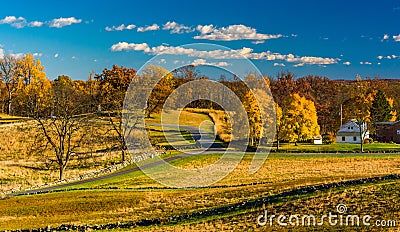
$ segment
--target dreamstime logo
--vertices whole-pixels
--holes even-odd
[[[304,215],[283,215],[285,214],[275,215],[276,214],[269,215],[267,210],[262,214],[257,217],[257,224],[260,226],[265,226],[267,225],[272,226],[276,225],[284,227],[287,226],[322,226],[326,225],[331,226],[364,226],[387,227],[396,227],[396,220],[385,220],[375,219],[371,216],[367,214],[363,215],[351,214],[345,214],[348,210],[346,205],[342,204],[338,204],[336,208],[337,214],[330,212],[327,214],[316,216],[312,214]]]
[[[228,148],[218,150],[223,154],[217,162],[200,169],[193,170],[176,167],[166,162],[160,156],[150,155],[155,165],[150,168],[142,168],[143,172],[153,179],[167,186],[176,187],[208,186],[222,179],[236,168],[246,151],[248,143],[257,134],[258,141],[264,142],[272,139],[275,134],[275,105],[268,85],[260,72],[253,63],[238,52],[219,45],[202,43],[185,45],[172,49],[167,50],[151,59],[140,69],[128,88],[125,98],[123,112],[123,126],[125,139],[128,149],[133,156],[142,156],[154,152],[147,132],[150,125],[146,125],[145,117],[148,110],[155,106],[162,99],[164,103],[161,108],[161,123],[156,125],[163,128],[163,132],[172,128],[176,130],[185,129],[193,131],[193,127],[179,124],[179,118],[183,109],[191,103],[199,100],[211,102],[223,109],[228,116],[232,139],[229,144]],[[178,86],[164,100],[161,95],[165,89],[162,85],[171,81],[171,75],[185,69],[189,65],[195,65],[209,78],[201,78],[193,79]],[[217,78],[232,76],[231,84],[247,87],[245,94],[251,95],[253,110],[257,110],[258,116],[255,120],[248,117],[248,111],[249,102],[243,103],[238,94]],[[214,145],[215,137],[214,133],[206,132],[199,127],[198,132],[199,139],[196,144],[201,145],[202,151],[196,150],[196,153],[205,151]],[[249,170],[250,174],[256,172],[266,160],[269,151],[267,146],[262,152],[257,148]],[[180,150],[180,146],[175,146],[176,140],[180,140],[180,144],[189,144],[180,134],[174,134],[172,139],[170,134],[164,132],[164,136],[176,150]],[[230,65],[223,59],[234,58]],[[170,118],[171,112],[179,116]],[[253,129],[256,123],[259,130]],[[188,152],[187,156],[196,154]],[[212,59],[211,63],[204,60]],[[205,125],[206,121],[200,124]]]

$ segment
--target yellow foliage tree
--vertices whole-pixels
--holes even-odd
[[[387,98],[387,100],[392,109],[391,113],[392,117],[390,120],[391,122],[396,121],[397,117],[397,112],[394,108],[393,106],[394,100],[393,98]]]
[[[303,97],[301,97],[297,94],[292,94],[285,99],[282,108],[282,121],[278,122],[281,124],[280,134],[281,133],[283,139],[288,141],[298,143],[296,142],[303,141],[313,139],[313,137],[319,134],[319,126],[317,122],[317,115],[315,106],[313,101],[308,100]]]
[[[50,103],[49,98],[50,98],[52,86],[50,81],[47,77],[43,67],[39,59],[35,59],[32,54],[28,53],[21,58],[17,60],[18,74],[20,78],[20,82],[19,89],[18,98],[19,107],[20,105],[21,114],[26,114],[31,115],[32,112],[41,113],[38,109],[43,109],[47,108],[46,105]]]

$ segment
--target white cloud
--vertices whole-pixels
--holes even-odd
[[[314,65],[314,64],[319,65],[336,64],[340,59],[335,58],[331,58],[308,56],[299,56],[292,54],[287,54],[273,53],[269,51],[257,53],[252,51],[253,49],[245,47],[235,50],[219,50],[221,49],[207,51],[203,50],[198,50],[193,48],[189,48],[160,45],[155,47],[149,47],[147,43],[137,44],[124,42],[120,42],[111,46],[111,51],[115,52],[120,51],[143,51],[150,54],[155,55],[161,54],[176,55],[186,55],[190,57],[196,57],[204,59],[210,58],[213,59],[241,59],[246,58],[256,60],[267,60],[272,61],[279,60],[294,63]]]
[[[303,67],[304,65],[304,63],[301,63],[293,65],[293,67]]]
[[[0,20],[0,24],[8,24],[18,29],[26,27],[41,27],[45,25],[49,26],[50,27],[60,28],[74,24],[80,23],[83,21],[80,19],[76,19],[75,17],[63,18],[52,19],[52,20],[45,22],[39,21],[35,21],[29,22],[23,17],[10,16],[6,16],[4,19]]]
[[[211,23],[210,25],[198,25],[196,28],[196,30],[200,32],[202,34],[207,34],[211,33],[214,29],[214,27]]]
[[[277,67],[285,67],[285,64],[281,63],[274,63],[273,66],[275,67],[279,66]]]
[[[54,19],[48,22],[49,27],[60,28],[61,28],[65,26],[69,26],[73,24],[78,24],[82,22],[82,20],[80,19],[76,19],[75,17],[63,18],[62,17],[60,18]]]
[[[54,58],[58,58],[59,56],[59,54],[57,52],[55,55],[54,53]]]
[[[131,51],[129,50],[140,51],[149,52],[150,50],[149,45],[148,47],[147,43],[136,44],[134,43],[120,42],[111,46],[111,51]]]
[[[368,62],[360,62],[361,65],[371,65],[373,63],[366,61]]]
[[[382,42],[384,40],[388,40],[389,39],[389,35],[388,34],[384,34],[383,39],[382,37]]]
[[[262,44],[266,41],[264,40],[256,40],[258,41],[253,41],[250,43],[255,44]]]
[[[25,21],[25,18],[21,17],[18,17],[18,18],[14,16],[6,16],[4,19],[0,20],[0,24],[11,24],[18,21]]]
[[[164,24],[162,29],[165,30],[170,30],[171,35],[172,34],[176,34],[189,33],[194,31],[194,29],[188,26],[182,25],[184,24],[179,24],[173,21],[168,21],[168,22]]]
[[[383,55],[382,57],[381,55],[377,57],[379,60],[383,59]]]
[[[4,57],[5,53],[4,52],[4,48],[3,50],[0,46],[0,59]]]
[[[352,63],[348,61],[346,62],[343,63],[343,64],[348,66]]]
[[[0,24],[8,24],[12,26],[13,27],[18,28],[22,28],[26,26],[27,24],[27,23],[26,19],[22,17],[10,16],[6,16],[4,19],[0,20]]]
[[[131,24],[125,26],[125,24],[120,24],[122,25],[109,27],[108,26],[104,29],[107,31],[116,31],[131,30],[137,27],[135,26],[137,25]]]
[[[400,34],[396,36],[393,36],[393,38],[396,42],[400,42]]]
[[[38,52],[31,54],[35,57],[40,57],[44,54],[40,53],[36,53]]]
[[[13,53],[9,54],[9,55],[17,59],[19,59],[24,58],[22,57],[26,54],[22,53]]]
[[[32,27],[42,27],[44,23],[39,21],[34,21],[27,24],[29,25],[27,26]]]
[[[139,27],[137,30],[137,32],[142,32],[151,31],[155,31],[160,29],[159,25],[155,24],[153,24],[153,25],[145,27]]]
[[[218,66],[222,67],[229,66],[230,64],[226,62],[208,62],[204,59],[197,59],[195,60],[191,63],[191,64],[195,66],[207,65],[214,66]]]
[[[201,39],[221,41],[245,40],[258,40],[262,41],[270,39],[275,39],[284,36],[280,34],[274,35],[257,33],[256,29],[239,24],[240,25],[231,25],[227,27],[215,28],[211,25],[204,25],[206,26],[198,25],[197,30],[202,34],[195,36],[194,35],[194,39]]]

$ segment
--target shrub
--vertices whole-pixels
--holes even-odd
[[[327,134],[323,136],[323,143],[326,144],[331,144],[337,141],[336,140],[336,139],[334,135],[330,134]]]
[[[367,138],[365,139],[364,140],[365,145],[366,144],[373,143],[373,139],[371,138]]]

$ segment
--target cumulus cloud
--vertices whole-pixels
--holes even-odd
[[[351,65],[351,62],[347,61],[347,62],[342,63],[347,66]]]
[[[299,56],[292,54],[287,54],[273,53],[269,51],[262,52],[258,53],[253,51],[253,49],[245,47],[235,50],[219,50],[221,49],[207,51],[203,50],[199,50],[192,48],[186,48],[178,46],[176,47],[172,46],[160,45],[155,47],[151,47],[146,43],[137,44],[135,43],[120,42],[111,46],[111,51],[115,52],[120,51],[143,51],[150,54],[155,55],[161,54],[176,55],[186,55],[190,57],[196,57],[204,59],[210,58],[213,59],[241,59],[246,58],[256,60],[283,61],[291,63],[296,63],[304,65],[306,64],[311,65],[319,65],[336,64],[340,59],[335,58],[331,58],[310,56]]]
[[[55,55],[54,53],[54,58],[58,58],[59,56],[59,54],[57,52]]]
[[[0,59],[4,57],[5,53],[4,54],[4,49],[0,47]]]
[[[114,26],[108,27],[108,26],[104,29],[107,31],[116,31],[131,30],[137,27],[135,26],[137,25],[131,24],[125,26],[125,24],[122,24],[118,26]]]
[[[52,19],[52,20],[45,22],[39,21],[35,21],[29,22],[23,17],[10,16],[6,16],[6,17],[1,20],[0,19],[0,24],[8,24],[18,29],[26,27],[41,27],[45,25],[50,26],[48,27],[60,28],[74,24],[80,23],[83,21],[80,19],[76,19],[75,17],[63,18]]]
[[[257,33],[256,29],[240,24],[236,25],[231,25],[227,27],[215,28],[211,25],[207,25],[203,26],[199,24],[196,29],[200,32],[200,35],[194,36],[194,39],[200,39],[220,41],[246,40],[257,40],[262,41],[270,39],[275,39],[284,36],[280,34],[274,35]]]
[[[111,50],[112,51],[139,51],[150,52],[150,49],[147,43],[143,43],[139,44],[123,42],[119,42],[119,43],[112,45]]]
[[[39,21],[34,21],[27,24],[29,25],[27,26],[32,27],[42,27],[44,23]]]
[[[0,24],[8,24],[12,26],[13,27],[18,28],[22,28],[26,26],[27,24],[27,22],[25,18],[23,17],[10,16],[6,16],[4,19],[0,20]]]
[[[155,31],[160,29],[159,25],[155,24],[153,24],[153,25],[145,27],[139,27],[137,30],[137,32],[142,32],[151,31]]]
[[[285,64],[281,63],[274,63],[273,66],[276,67],[285,67]]]
[[[396,42],[400,42],[400,34],[396,36],[393,36],[393,38]]]
[[[162,29],[165,30],[169,30],[171,34],[176,34],[189,33],[194,31],[194,29],[188,26],[186,26],[182,24],[177,23],[174,21],[168,21],[168,22],[164,24]]]
[[[60,28],[67,26],[69,26],[73,24],[78,24],[82,22],[82,20],[80,19],[76,19],[75,17],[63,18],[62,17],[60,18],[54,19],[48,22],[49,27]]]
[[[208,65],[214,66],[218,66],[222,67],[229,66],[230,64],[226,62],[222,61],[223,62],[207,62],[207,60],[203,59],[198,59],[194,60],[191,64],[195,66]]]
[[[196,28],[196,30],[200,32],[202,34],[207,34],[212,33],[215,28],[214,27],[211,23],[210,25],[198,25]]]

